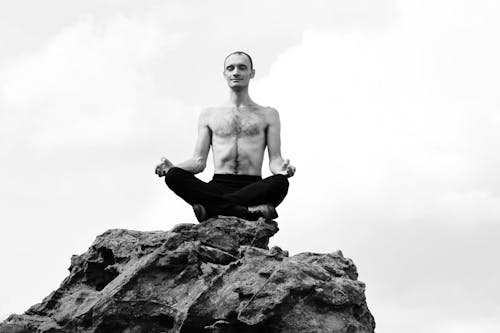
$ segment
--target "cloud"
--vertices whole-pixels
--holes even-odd
[[[301,1],[243,3],[235,14],[233,2],[208,3],[171,1],[128,11],[117,10],[108,15],[84,15],[56,33],[39,48],[0,66],[0,153],[2,164],[0,196],[2,221],[10,221],[2,236],[0,253],[9,254],[14,247],[19,255],[2,260],[18,274],[6,274],[0,312],[21,312],[55,288],[65,275],[70,253],[82,253],[98,233],[112,227],[148,230],[170,228],[174,223],[193,221],[191,209],[167,190],[151,171],[162,153],[177,163],[190,155],[195,138],[196,116],[200,106],[222,102],[226,93],[219,66],[226,53],[240,48],[254,54],[258,76],[252,87],[252,97],[261,104],[277,107],[282,119],[283,153],[299,168],[280,211],[281,231],[271,242],[293,252],[308,251],[329,252],[339,248],[358,265],[361,280],[367,283],[368,303],[385,332],[401,332],[413,318],[432,317],[432,330],[439,332],[477,324],[482,315],[467,304],[483,304],[482,308],[495,308],[488,294],[495,290],[500,271],[491,265],[491,253],[497,253],[500,184],[499,125],[498,75],[500,70],[495,2],[479,5],[448,1],[315,1],[303,5]],[[30,278],[34,270],[47,272],[34,287]],[[33,285],[32,289],[9,299],[9,292]],[[497,326],[489,315],[484,330]],[[431,316],[445,308],[450,311],[438,319]],[[428,299],[440,300],[435,308],[429,307]],[[483,272],[482,283],[477,285],[477,271]],[[208,180],[212,170],[207,170],[201,177]],[[455,321],[469,313],[471,320]],[[29,273],[25,267],[25,258],[30,258]]]
[[[378,29],[310,29],[303,33],[302,42],[281,54],[271,68],[268,76],[257,81],[253,90],[255,100],[274,106],[280,111],[282,121],[283,151],[297,167],[297,174],[291,181],[290,193],[279,213],[286,225],[272,241],[294,252],[309,251],[323,252],[339,248],[359,265],[361,281],[366,281],[368,301],[382,330],[394,332],[407,331],[408,320],[394,322],[392,318],[432,318],[426,327],[416,325],[414,332],[437,330],[439,323],[468,315],[468,323],[474,323],[484,315],[472,305],[481,301],[484,309],[494,307],[496,303],[486,295],[492,293],[491,282],[500,278],[498,269],[488,269],[484,284],[477,285],[477,268],[468,267],[467,261],[488,268],[495,259],[492,254],[500,250],[494,239],[500,233],[496,226],[500,218],[500,161],[496,152],[500,142],[497,89],[500,66],[498,62],[499,42],[491,34],[500,28],[497,21],[483,8],[439,1],[434,8],[427,3],[398,2],[401,15],[395,23]],[[404,314],[394,314],[393,307],[399,307]],[[433,318],[433,311],[440,314],[439,318]],[[429,306],[429,298],[437,306]]]
[[[4,285],[18,293],[15,299],[10,299],[8,290],[3,290],[1,303],[9,306],[1,311],[21,312],[48,294],[65,277],[69,255],[83,252],[96,235],[111,227],[142,229],[147,226],[157,229],[160,217],[148,213],[162,199],[163,214],[167,216],[181,204],[165,202],[165,189],[153,174],[154,166],[165,151],[175,161],[188,157],[181,143],[192,144],[198,110],[160,91],[153,74],[158,62],[177,44],[176,34],[165,32],[155,19],[147,15],[130,17],[117,13],[104,22],[87,15],[56,34],[40,49],[1,66],[0,85],[0,153],[2,164],[0,197],[2,203],[1,220],[6,222],[1,244],[2,259],[15,273],[3,276]],[[37,256],[29,267],[19,268],[20,262]],[[51,272],[38,276],[36,285],[32,280],[32,271]],[[9,257],[12,248],[16,248],[16,256]],[[44,249],[42,257],[33,248]]]
[[[500,167],[500,161],[493,152],[500,142],[497,115],[499,100],[488,91],[497,84],[494,73],[500,73],[500,67],[488,62],[481,64],[471,61],[467,43],[455,45],[456,49],[447,49],[436,46],[431,39],[451,40],[462,26],[444,26],[435,22],[432,31],[422,37],[419,25],[400,25],[374,33],[345,33],[334,30],[328,32],[310,31],[305,33],[302,44],[291,49],[281,56],[272,68],[269,77],[260,81],[256,93],[260,98],[282,110],[284,147],[298,166],[297,182],[304,182],[304,190],[313,193],[319,181],[330,195],[316,200],[317,209],[321,212],[326,200],[335,206],[334,213],[329,209],[318,215],[327,216],[339,220],[382,217],[387,223],[399,223],[417,220],[423,223],[481,224],[496,222],[500,217],[500,179],[495,169]],[[477,26],[474,35],[489,33],[489,22]],[[454,60],[441,68],[437,64],[444,56]],[[412,13],[408,21],[422,13]],[[363,206],[363,211],[355,210],[356,206]],[[461,77],[460,85],[454,79]]]
[[[152,76],[153,64],[178,43],[174,34],[165,35],[162,29],[150,18],[131,18],[118,14],[112,20],[101,23],[88,16],[79,20],[76,24],[68,27],[56,36],[42,49],[36,53],[21,58],[4,69],[4,78],[2,82],[2,93],[3,107],[8,111],[4,115],[10,123],[8,129],[11,133],[18,130],[19,126],[36,123],[35,131],[30,133],[33,142],[38,146],[52,149],[61,146],[73,146],[77,144],[91,145],[121,142],[132,135],[136,136],[141,124],[145,118],[150,121],[163,110],[169,110],[167,117],[171,117],[187,108],[179,102],[170,99],[159,92]]]

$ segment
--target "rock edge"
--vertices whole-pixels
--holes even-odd
[[[113,228],[98,236],[87,252],[71,258],[70,274],[55,291],[21,315],[12,315],[0,325],[0,333],[38,332],[49,333],[115,333],[184,333],[211,332],[220,333],[295,332],[306,333],[339,332],[361,333],[374,332],[375,322],[366,304],[364,284],[357,280],[357,270],[352,261],[344,257],[340,251],[328,254],[302,253],[289,257],[288,252],[276,247],[268,249],[269,238],[278,231],[277,222],[261,220],[252,222],[232,217],[218,217],[199,224],[179,224],[170,231],[143,232]]]

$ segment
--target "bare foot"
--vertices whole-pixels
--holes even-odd
[[[257,213],[261,215],[265,218],[269,220],[269,219],[273,219],[278,217],[278,215],[275,209],[276,208],[271,205],[267,204],[263,204],[261,205],[248,207],[248,211],[251,213]]]
[[[192,204],[193,210],[194,212],[196,217],[199,222],[202,222],[208,219],[208,213],[205,207],[206,206],[204,206],[200,204],[194,204],[193,206]]]
[[[161,177],[165,176],[169,169],[173,167],[174,166],[172,162],[171,162],[167,159],[163,157],[161,160],[162,161],[161,164],[158,165],[155,170],[155,174],[156,174],[160,177]]]

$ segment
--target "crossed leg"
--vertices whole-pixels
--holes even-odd
[[[287,176],[281,175],[274,175],[248,185],[235,192],[225,195],[224,197],[235,203],[245,206],[254,206],[264,204],[268,204],[277,207],[284,199],[288,191],[289,184]]]
[[[190,205],[203,204],[209,211],[209,216],[217,215],[219,212],[224,210],[229,204],[227,200],[223,198],[224,192],[222,188],[216,184],[207,183],[199,179],[189,172],[178,167],[174,167],[169,170],[165,176],[165,181],[167,185],[174,193],[180,197]]]
[[[248,212],[247,207],[256,205],[267,204],[277,207],[283,200],[287,193],[289,184],[286,176],[282,175],[274,175],[264,179],[254,182],[235,191],[233,190],[229,191],[223,185],[215,183],[207,183],[199,179],[189,172],[180,168],[173,167],[166,174],[165,179],[167,186],[175,193],[190,205],[201,204],[205,206],[209,216],[222,215],[233,215],[243,217],[241,216]]]

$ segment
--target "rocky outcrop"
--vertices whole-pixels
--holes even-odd
[[[24,315],[11,315],[0,327],[0,333],[27,332],[58,333],[62,332],[101,333],[179,333],[204,332],[221,333],[294,332],[307,333],[374,332],[375,322],[366,305],[363,283],[357,280],[357,271],[352,261],[344,257],[340,251],[328,254],[303,253],[290,257],[287,252],[275,247],[268,249],[268,239],[278,231],[276,222],[262,219],[254,223],[236,218],[218,217],[199,224],[180,224],[170,231],[143,232],[117,229],[108,231],[98,237],[86,253],[71,258],[70,273],[58,289],[48,296],[39,304],[32,306]]]

